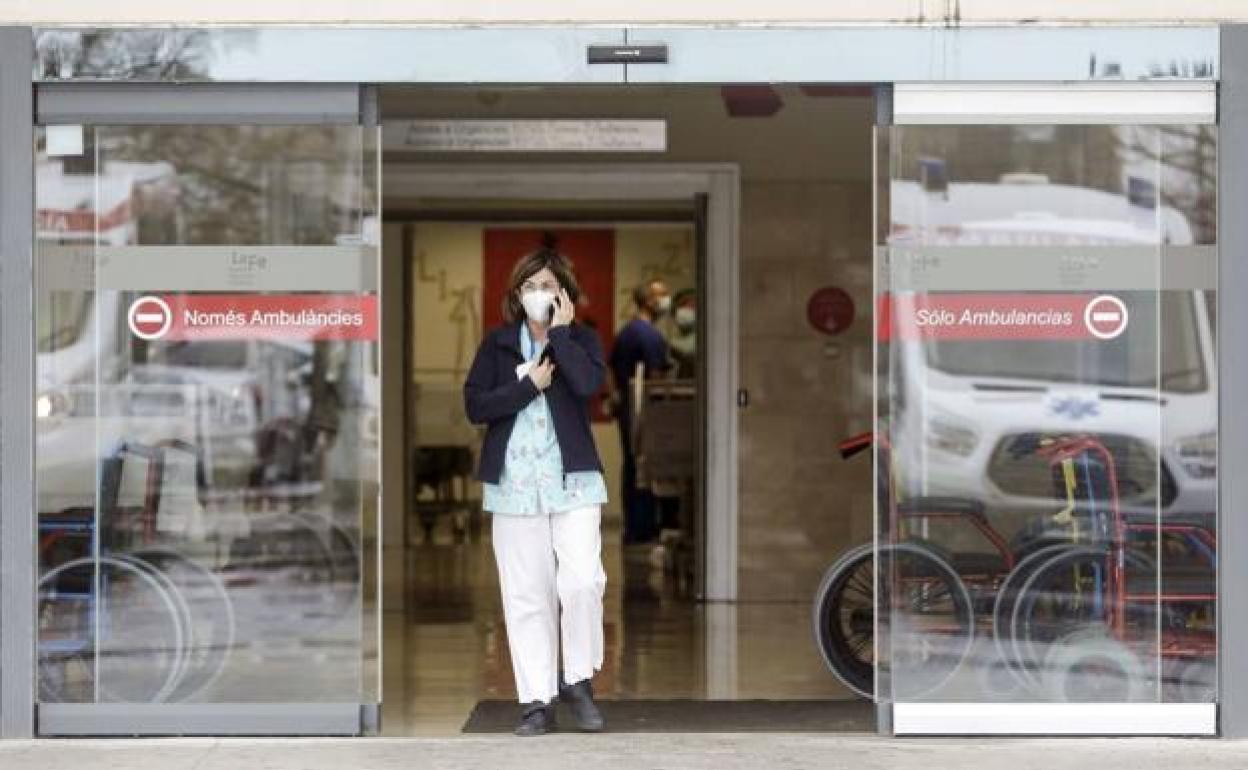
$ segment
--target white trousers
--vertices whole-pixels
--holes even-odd
[[[520,702],[550,701],[557,695],[559,646],[562,640],[564,683],[571,684],[591,677],[602,665],[604,652],[603,629],[603,599],[607,577],[601,561],[600,506],[595,505],[558,513],[537,515],[492,514],[492,543],[498,570],[510,653]]]

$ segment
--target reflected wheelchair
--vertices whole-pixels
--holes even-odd
[[[827,666],[846,687],[867,698],[880,691],[895,699],[921,699],[948,687],[969,659],[981,670],[972,690],[954,688],[960,698],[992,699],[1026,697],[1065,702],[1150,700],[1211,701],[1215,696],[1216,539],[1210,520],[1161,520],[1157,514],[1124,514],[1114,454],[1093,434],[1025,434],[1009,448],[1015,458],[1036,458],[1046,463],[1053,481],[1055,511],[1032,521],[1008,541],[990,521],[981,502],[958,497],[918,496],[902,500],[896,492],[888,443],[873,434],[856,435],[839,445],[845,459],[875,447],[877,454],[876,493],[883,516],[877,542],[853,547],[828,568],[816,593],[813,610],[814,637]],[[932,523],[944,520],[969,528],[990,544],[990,553],[966,553],[932,537]],[[877,622],[876,606],[886,611]]]

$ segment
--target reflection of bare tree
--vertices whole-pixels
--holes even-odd
[[[224,125],[192,127],[182,126],[102,127],[95,129],[100,161],[121,160],[165,163],[172,166],[176,180],[174,200],[161,209],[175,217],[179,234],[177,242],[193,244],[332,244],[340,234],[361,235],[364,204],[358,129],[353,127]],[[142,228],[141,232],[168,232],[169,228]]]
[[[1149,62],[1149,76],[1155,78],[1212,79],[1215,75],[1216,69],[1213,59],[1171,59],[1165,62]]]
[[[1159,126],[1160,144],[1158,149],[1151,146],[1139,148],[1140,155],[1149,160],[1159,162],[1161,178],[1159,186],[1161,202],[1183,213],[1191,226],[1194,244],[1216,243],[1216,182],[1217,142],[1216,127],[1212,125],[1185,124]]]
[[[125,30],[39,30],[34,37],[39,78],[62,79],[87,75],[95,78],[160,80],[201,80],[206,78],[212,52],[210,31],[202,29],[129,29]]]
[[[1216,69],[1213,59],[1176,59],[1172,58],[1165,62],[1151,61],[1144,66],[1149,78],[1211,79],[1215,77]],[[1105,58],[1099,60],[1096,52],[1090,52],[1088,60],[1088,79],[1122,80],[1124,76],[1124,68],[1122,60]],[[1136,68],[1128,65],[1128,71]]]
[[[1043,175],[1051,183],[1126,194],[1129,174],[1153,183],[1162,204],[1173,207],[1186,217],[1196,243],[1212,243],[1215,237],[1216,163],[1216,127],[1204,125],[1131,126],[1105,125],[970,126],[926,127],[905,133],[905,140],[895,143],[892,177],[904,179],[922,179],[920,159],[934,158],[944,162],[949,181],[996,183],[1005,172],[1029,172]]]
[[[1008,172],[1031,172],[1043,174],[1053,183],[1119,192],[1122,188],[1122,158],[1115,126],[1065,125],[1022,126],[1012,125],[973,125],[966,126],[928,127],[906,133],[896,150],[894,178],[919,179],[919,158],[934,157],[946,161],[950,181],[996,183],[1001,174]]]

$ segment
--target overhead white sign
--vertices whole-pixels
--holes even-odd
[[[382,129],[385,149],[435,152],[664,152],[667,148],[666,119],[420,119],[401,121],[387,121]]]

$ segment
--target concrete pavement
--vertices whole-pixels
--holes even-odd
[[[560,734],[534,739],[517,739],[510,736],[432,738],[304,739],[123,739],[0,741],[0,767],[4,770],[314,770],[476,770],[594,770],[598,769],[709,770],[816,768],[820,770],[1088,770],[1248,769],[1248,742],[1201,739],[893,739],[865,736],[760,733],[746,734],[642,734],[594,735]]]

